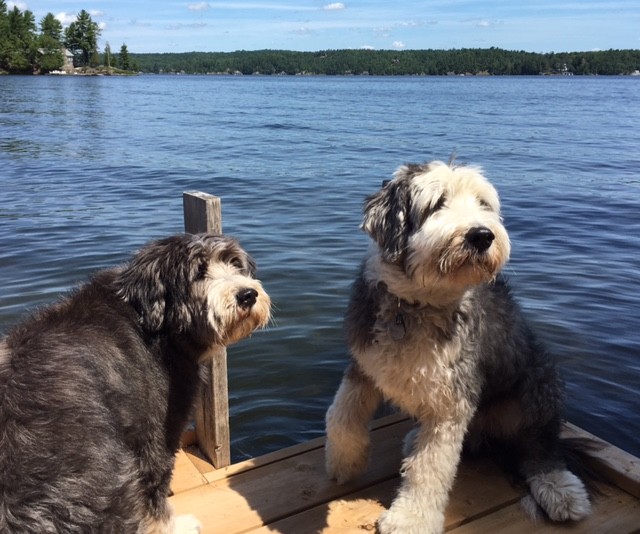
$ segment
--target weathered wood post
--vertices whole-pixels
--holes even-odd
[[[226,348],[222,347],[216,353],[211,363],[206,364],[206,375],[207,381],[196,407],[196,433],[200,449],[208,456],[217,469],[230,465],[230,444],[227,365],[227,355]],[[199,233],[208,232],[222,234],[222,226],[221,203],[219,197],[204,193],[191,191],[183,193],[183,203],[185,230],[188,233]]]

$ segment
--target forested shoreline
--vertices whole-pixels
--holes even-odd
[[[98,41],[102,31],[86,10],[81,10],[74,21],[65,28],[59,20],[49,11],[37,24],[33,13],[29,10],[21,11],[16,4],[8,11],[6,0],[0,0],[0,74],[96,73],[113,74],[129,74],[139,70],[135,64],[130,61],[126,44],[122,44],[119,55],[112,53],[109,43],[105,44],[103,54],[98,49]]]
[[[619,75],[640,74],[640,50],[613,50],[589,52],[535,53],[523,51],[511,51],[498,48],[435,50],[387,50],[349,49],[308,52],[276,50],[221,52],[154,53],[131,53],[123,42],[119,53],[113,53],[107,41],[102,52],[97,48],[101,30],[85,9],[79,12],[75,21],[65,28],[50,12],[37,23],[32,12],[28,10],[22,11],[16,5],[10,11],[5,0],[0,0],[0,73],[29,74],[46,74],[51,72],[121,74],[138,72],[145,73],[299,75],[556,75]]]
[[[627,75],[637,73],[640,69],[640,50],[613,50],[592,52],[536,53],[490,48],[484,49],[422,50],[405,50],[401,51],[352,49],[305,52],[273,50],[223,52],[153,53],[138,54],[130,53],[131,58],[143,73],[299,75],[452,75]]]

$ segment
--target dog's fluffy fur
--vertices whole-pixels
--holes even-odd
[[[255,264],[237,242],[224,236],[204,235],[178,235],[147,244],[127,265],[99,272],[92,280],[58,303],[40,311],[10,331],[0,344],[0,532],[61,533],[152,533],[197,532],[200,524],[191,516],[173,517],[167,499],[175,454],[201,381],[198,371],[212,348],[235,342],[269,321],[270,299],[254,277]]]
[[[366,469],[369,445],[367,425],[383,398],[390,401],[417,420],[418,426],[407,438],[401,488],[390,508],[379,519],[381,533],[428,534],[443,531],[445,509],[465,439],[468,448],[477,450],[491,444],[510,456],[519,475],[527,482],[532,497],[552,520],[580,519],[590,512],[590,500],[581,480],[567,469],[560,444],[562,389],[553,361],[531,333],[499,272],[508,259],[511,245],[501,221],[498,194],[477,168],[435,163],[401,166],[391,181],[365,202],[363,228],[374,242],[354,284],[345,322],[352,359],[327,415],[326,467],[330,476],[343,484]]]

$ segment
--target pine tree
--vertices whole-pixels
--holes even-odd
[[[40,21],[41,35],[49,37],[54,40],[61,44],[63,35],[63,29],[62,25],[58,19],[51,13],[47,13],[47,15]]]
[[[27,10],[21,12],[16,5],[12,10],[7,13],[6,18],[8,25],[6,32],[6,41],[4,41],[5,51],[0,53],[4,56],[4,60],[7,70],[14,72],[27,72],[31,71],[35,62],[37,51],[37,44],[35,36],[36,27],[34,15],[31,11]],[[6,11],[6,6],[3,1],[0,11],[1,13],[3,6]]]
[[[79,57],[79,61],[82,66],[87,66],[95,62],[97,51],[97,42],[101,32],[97,24],[92,19],[89,13],[85,10],[81,10],[77,16],[76,21],[72,22],[65,32],[65,43],[66,47]]]
[[[131,65],[128,50],[126,44],[123,44],[121,47],[118,60],[119,67],[124,70],[131,70]]]
[[[38,39],[39,49],[38,66],[40,71],[45,73],[62,68],[64,64],[63,46],[61,41],[63,31],[62,24],[54,17],[52,13],[48,13],[40,22],[41,33]]]
[[[103,56],[103,64],[109,68],[117,66],[116,63],[116,58],[111,51],[111,49],[109,44],[108,41],[105,45]]]

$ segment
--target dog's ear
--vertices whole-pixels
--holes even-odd
[[[117,278],[118,294],[137,311],[142,328],[148,333],[153,334],[159,332],[167,321],[173,325],[186,325],[189,320],[187,303],[190,297],[190,286],[196,280],[203,277],[207,270],[208,258],[202,244],[189,236],[180,235],[150,243],[139,251],[123,269]]]
[[[364,218],[361,227],[379,246],[385,261],[398,264],[404,261],[411,223],[410,218],[411,201],[408,178],[397,173],[394,179],[384,184],[381,190],[367,198],[364,205]]]
[[[133,307],[138,314],[141,325],[145,331],[152,334],[161,330],[165,317],[167,287],[160,273],[164,270],[162,264],[162,246],[156,242],[148,245],[141,249],[123,269],[117,279],[118,291],[119,296]]]

